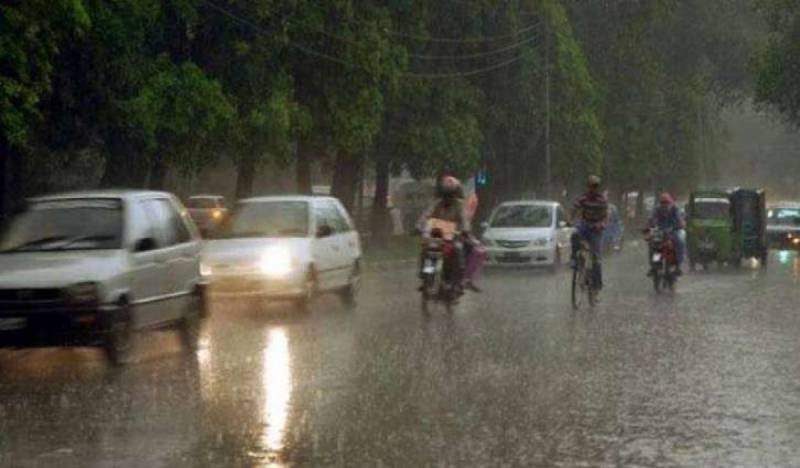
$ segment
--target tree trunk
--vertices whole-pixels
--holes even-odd
[[[331,192],[334,197],[338,198],[348,211],[348,213],[353,211],[358,182],[358,178],[360,174],[361,158],[352,154],[352,153],[340,151],[336,157]]]
[[[165,183],[167,168],[163,156],[160,152],[156,152],[151,159],[150,176],[148,185],[151,190],[163,190],[165,187]]]
[[[299,141],[297,145],[296,160],[296,185],[298,194],[312,195],[312,188],[311,167],[312,155],[310,146],[302,141]]]
[[[8,161],[11,156],[11,150],[10,146],[3,137],[0,137],[0,221],[6,217],[9,211],[8,206],[7,193],[8,195],[7,184],[7,172]]]
[[[149,160],[141,155],[130,143],[123,138],[110,137],[106,142],[105,161],[104,172],[100,183],[101,187],[108,188],[141,188],[146,185],[149,166]]]
[[[375,188],[375,192],[370,221],[372,239],[375,245],[381,246],[385,246],[391,229],[392,223],[387,204],[389,192],[390,169],[389,164],[389,159],[384,156],[378,156],[376,163]]]
[[[10,153],[8,172],[9,178],[7,185],[7,195],[8,205],[12,213],[15,210],[24,202],[26,194],[24,179],[24,158],[22,152],[13,149]]]
[[[252,157],[246,157],[238,162],[237,166],[236,197],[238,199],[246,198],[251,196],[254,184],[256,167],[255,166],[255,159]]]

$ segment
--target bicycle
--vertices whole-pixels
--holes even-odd
[[[574,260],[571,291],[572,305],[575,310],[580,309],[584,303],[584,299],[587,299],[590,307],[596,306],[598,291],[592,278],[592,272],[594,268],[595,259],[591,252],[589,244],[586,240],[581,240]]]

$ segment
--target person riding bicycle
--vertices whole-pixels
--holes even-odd
[[[587,181],[587,191],[574,202],[572,216],[576,230],[571,239],[572,249],[572,264],[576,266],[576,259],[580,246],[581,241],[586,241],[589,245],[593,259],[592,281],[597,291],[603,288],[602,264],[602,245],[603,233],[607,223],[608,215],[608,203],[606,198],[600,190],[601,180],[597,175],[590,175]]]
[[[648,228],[651,230],[655,228],[669,232],[674,246],[677,265],[676,274],[681,275],[682,273],[681,267],[685,252],[685,246],[680,231],[685,229],[685,224],[679,209],[675,203],[673,198],[669,193],[665,192],[659,196],[659,205],[655,208],[648,222]]]
[[[460,238],[469,242],[471,229],[469,218],[466,212],[463,200],[463,189],[459,180],[452,176],[443,176],[437,184],[436,190],[437,200],[421,217],[418,228],[423,235],[423,240],[430,237],[428,221],[434,219],[454,223],[456,231]],[[456,277],[460,286],[463,279],[465,258],[461,242],[457,242],[456,261],[454,265]],[[470,282],[465,286],[477,292],[478,288]]]

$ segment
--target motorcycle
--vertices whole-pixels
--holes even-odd
[[[421,294],[423,312],[427,314],[431,303],[439,303],[444,305],[447,311],[451,312],[461,295],[461,284],[459,271],[458,256],[459,249],[458,242],[455,238],[447,238],[440,229],[432,229],[429,238],[424,241],[421,276],[422,281]]]
[[[656,293],[666,290],[674,291],[678,276],[678,268],[676,250],[670,231],[659,229],[649,229],[645,231],[648,236],[650,259],[650,273]]]

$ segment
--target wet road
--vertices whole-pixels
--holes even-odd
[[[214,308],[197,356],[182,356],[175,336],[165,333],[141,338],[135,364],[123,370],[108,370],[100,353],[90,350],[46,350],[0,353],[0,466],[90,467],[94,466],[193,467],[240,466],[797,466],[800,462],[800,291],[800,258],[776,253],[767,272],[745,269],[737,273],[697,273],[684,278],[675,297],[655,297],[643,275],[642,252],[632,250],[607,262],[607,289],[597,310],[573,313],[569,307],[567,273],[490,272],[484,280],[485,294],[469,296],[451,317],[440,311],[427,320],[421,316],[411,271],[375,274],[365,278],[361,303],[355,311],[344,310],[334,299],[321,299],[312,316],[291,318],[280,306],[267,313],[228,303]]]

